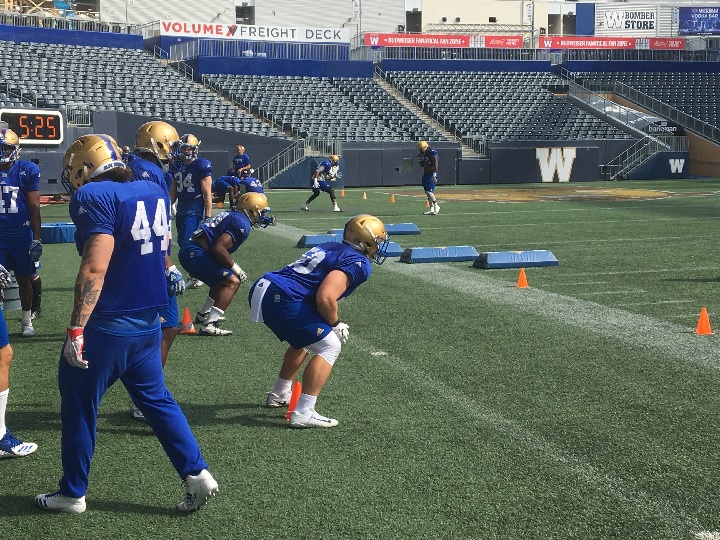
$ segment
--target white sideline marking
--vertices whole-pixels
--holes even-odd
[[[696,540],[720,540],[720,532],[716,531],[702,531],[694,534]]]
[[[441,273],[437,263],[420,265],[397,263],[389,260],[381,269],[425,281],[436,287],[441,286],[463,294],[470,294],[482,300],[528,312],[638,347],[660,351],[675,358],[716,369],[720,368],[720,353],[713,341],[693,335],[691,328],[662,321],[594,303],[536,289],[518,289],[512,285],[473,271],[467,271],[443,264]],[[663,521],[667,526],[677,530],[678,537],[686,535],[688,531],[700,531],[704,529],[696,518],[678,509],[676,503],[654,496],[639,488],[631,481],[613,477],[577,456],[565,452],[540,436],[487,407],[476,397],[470,398],[427,373],[393,355],[385,354],[383,361],[454,406],[464,418],[470,417],[489,425],[516,442],[562,465],[586,483],[604,490],[616,499],[644,515]],[[277,227],[262,229],[270,234],[296,242],[306,231],[278,223]],[[376,353],[371,343],[357,337],[352,344],[370,354]],[[720,540],[720,537],[697,537],[703,540]]]

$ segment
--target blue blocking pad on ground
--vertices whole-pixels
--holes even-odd
[[[473,267],[487,269],[518,268],[525,267],[558,266],[559,262],[555,256],[549,250],[531,250],[527,251],[491,252],[481,253],[473,263]]]
[[[328,234],[306,235],[299,240],[297,247],[308,248],[315,247],[326,242],[342,242],[342,233],[340,234]],[[403,248],[395,242],[390,241],[388,244],[386,251],[388,257],[400,257],[403,252]]]
[[[385,227],[387,232],[390,236],[395,235],[410,235],[421,234],[419,227],[413,223],[403,223],[399,224],[386,224]],[[344,231],[343,229],[331,229],[327,234],[338,234],[342,235]]]
[[[73,243],[76,230],[76,226],[71,222],[69,223],[46,223],[41,225],[41,241],[45,244],[68,243]]]
[[[404,251],[400,258],[400,262],[407,263],[451,262],[474,261],[478,256],[477,250],[471,246],[449,246],[445,247],[429,247],[409,248]]]

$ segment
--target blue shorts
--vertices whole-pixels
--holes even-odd
[[[294,349],[301,349],[319,341],[332,332],[331,326],[322,318],[313,305],[305,301],[294,301],[281,289],[277,285],[270,283],[261,301],[263,322],[281,341],[287,341]],[[251,288],[249,294],[249,302],[251,302],[257,282]]]
[[[331,186],[330,185],[327,181],[323,180],[320,180],[319,182],[320,190],[324,192],[328,192],[331,190]]]
[[[176,296],[169,296],[169,305],[158,310],[162,329],[179,327],[179,319],[178,302]]]
[[[233,274],[231,269],[223,266],[216,262],[214,258],[201,247],[191,241],[189,244],[181,248],[178,255],[179,262],[182,266],[191,276],[204,282],[211,287],[223,281],[229,276]]]
[[[9,270],[13,270],[16,274],[29,276],[35,273],[35,266],[29,255],[29,249],[33,239],[33,234],[31,229],[27,227],[23,227],[18,231],[14,231],[11,235],[6,231],[0,230],[0,263]]]
[[[436,183],[433,179],[433,173],[425,173],[422,178],[422,184],[424,191],[429,192],[434,192],[435,186],[436,188]]]
[[[9,344],[9,337],[8,333],[7,324],[3,313],[0,311],[0,348],[2,348]]]

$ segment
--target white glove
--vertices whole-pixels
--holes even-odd
[[[432,179],[434,183],[437,183],[437,173],[433,173],[432,175]]]
[[[241,284],[247,281],[248,277],[247,275],[241,268],[237,263],[234,263],[231,269],[233,272],[238,278]]]
[[[313,181],[312,188],[315,189],[319,189],[320,187],[319,181],[316,177]]]
[[[349,336],[349,327],[346,323],[338,322],[336,325],[332,326],[332,331],[338,338],[343,345],[347,343]]]
[[[12,277],[10,273],[4,266],[0,265],[0,288],[4,288],[10,284],[12,280]]]
[[[176,296],[181,295],[185,292],[186,284],[182,275],[178,270],[176,266],[174,265],[166,269],[166,278],[168,289],[168,294],[171,296]]]
[[[171,205],[170,210],[170,218],[173,219],[176,217],[177,213],[177,200],[175,203]]]
[[[84,336],[83,334],[84,328],[82,327],[71,326],[67,328],[67,337],[63,349],[63,353],[66,360],[71,366],[83,369],[88,369],[88,363],[83,357]]]

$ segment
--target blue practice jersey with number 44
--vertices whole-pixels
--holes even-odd
[[[165,272],[165,254],[168,246],[169,228],[167,208],[169,201],[162,187],[150,181],[141,180],[124,183],[109,181],[90,182],[75,192],[70,202],[70,215],[76,227],[75,239],[78,252],[82,254],[87,240],[94,234],[106,234],[114,236],[114,248],[102,291],[92,314],[105,315],[136,312],[161,307],[168,305],[167,286]],[[120,259],[123,264],[113,264]]]
[[[368,279],[372,270],[372,266],[368,258],[353,248],[345,244],[334,242],[320,244],[308,251],[297,260],[278,271],[266,273],[263,277],[274,283],[296,301],[308,301],[314,304],[317,291],[327,275],[334,270],[340,270],[350,277],[350,282],[347,289],[339,298],[344,298],[350,295],[357,287]]]

